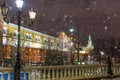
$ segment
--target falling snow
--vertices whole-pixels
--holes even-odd
[[[106,25],[104,29],[107,30],[108,28]]]
[[[29,13],[27,12],[30,7],[34,7],[37,12],[37,16],[35,21],[35,26],[34,26],[30,28],[41,32],[47,32],[47,34],[51,35],[53,34],[57,36],[57,32],[58,33],[62,31],[67,32],[65,33],[69,34],[69,28],[72,26],[70,25],[75,26],[73,27],[79,26],[80,36],[82,40],[80,41],[86,42],[87,40],[87,35],[90,34],[92,35],[94,40],[98,38],[119,38],[120,36],[120,32],[119,34],[120,28],[120,7],[119,5],[120,1],[118,0],[35,0],[37,1],[32,0],[29,3],[29,0],[26,0],[26,2],[24,8],[23,7],[22,12],[26,15]],[[13,15],[16,10],[16,6],[12,5],[12,1],[14,2],[14,0],[13,0],[11,1],[8,0],[8,4],[10,7],[11,8],[9,12],[8,17],[12,18],[11,17],[11,15]],[[2,4],[3,1],[4,0],[0,0]],[[71,25],[71,20],[73,22]],[[75,22],[78,21],[79,21],[79,23]],[[25,26],[27,25],[23,24],[21,25],[25,25]]]

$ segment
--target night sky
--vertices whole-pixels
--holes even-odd
[[[30,27],[26,24],[21,24],[24,25],[26,26],[24,27],[30,28],[34,30],[38,31],[42,33],[45,33],[50,35],[57,36],[60,31],[63,31],[69,34],[70,34],[69,29],[72,26],[76,27],[76,25],[71,23],[72,20],[75,24],[77,19],[79,27],[80,34],[80,38],[82,43],[87,43],[87,38],[89,34],[91,34],[93,41],[94,44],[94,40],[102,38],[110,39],[112,38],[119,39],[120,35],[120,0],[25,0],[24,7],[23,5],[22,11],[24,15],[28,15],[27,12],[31,7],[34,7],[37,12],[37,15],[34,25]],[[9,18],[13,18],[11,17],[16,13],[17,9],[15,4],[15,0],[0,0],[1,5],[3,1],[7,1],[9,6],[11,7],[9,12],[8,15]]]

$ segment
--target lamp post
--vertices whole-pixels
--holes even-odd
[[[16,60],[14,68],[14,80],[20,80],[20,74],[21,68],[20,55],[20,33],[21,19],[21,9],[23,5],[23,0],[16,0],[16,4],[19,10],[18,11],[18,16],[17,14],[18,22],[17,21],[18,29],[18,38],[17,47],[17,51]]]
[[[7,21],[7,19],[6,19],[8,12],[9,8],[7,4],[7,2],[4,2],[1,6],[1,8],[2,12],[1,12],[3,16],[4,21],[8,22]]]
[[[72,39],[71,38],[72,41],[70,51],[71,55],[71,59],[69,60],[71,60],[71,64],[75,63],[74,62],[74,58],[73,47],[73,43],[74,45],[73,40],[73,32],[75,31],[74,27],[72,27],[69,29]]]
[[[18,40],[17,49],[16,62],[14,68],[14,80],[20,80],[20,73],[21,69],[20,71],[21,67],[20,56],[20,39],[21,41],[20,37],[20,33],[21,19],[21,9],[23,5],[23,0],[16,0],[16,4],[19,10],[18,11],[18,16],[17,14],[18,21],[17,25],[18,23]],[[31,10],[29,10],[29,16],[31,20],[35,19],[36,15],[36,11],[34,11],[34,8],[31,8]],[[33,25],[33,20],[30,25],[30,26]]]
[[[80,45],[80,41],[79,34],[80,36],[79,27],[77,24],[77,31],[78,29],[77,34],[77,39],[78,37],[77,44],[77,49],[78,55],[77,53],[78,59],[78,63],[79,61],[79,55]]]
[[[75,44],[75,48],[77,51],[77,62],[79,62],[80,56],[79,58],[80,46],[80,38],[79,37],[80,35],[79,28],[80,30],[79,26],[78,21],[76,21],[77,25],[76,23],[76,28],[74,27],[73,26],[74,25],[72,19],[70,22],[72,26],[70,29],[69,28],[70,33],[74,33],[72,32],[76,31],[76,34],[77,38],[75,39],[73,39],[74,44],[75,42],[74,46]]]
[[[6,19],[9,8],[10,7],[8,7],[6,2],[4,2],[1,6],[1,13],[3,17],[4,21],[8,22],[7,21]],[[5,58],[7,45],[3,45],[5,46],[2,48],[4,48],[3,59],[3,65],[1,66],[5,66]]]
[[[31,20],[31,23],[28,25],[31,26],[33,25],[33,20],[34,20],[36,16],[36,12],[33,7],[32,9],[31,7],[31,10],[29,10],[29,16]],[[30,52],[29,54],[30,51],[28,53],[28,64],[30,67]],[[29,48],[30,49],[30,45]]]
[[[35,12],[34,8],[31,8],[29,11],[29,16],[31,20],[31,23],[28,25],[31,26],[33,25],[33,21],[36,17],[36,10]]]
[[[20,33],[21,21],[22,13],[21,15],[21,10],[24,2],[22,1],[24,0],[16,0],[16,4],[18,8],[17,17],[18,33],[18,36],[17,49],[16,59],[14,69],[14,80],[20,80],[20,71],[21,67],[20,56],[20,42],[21,44],[20,39],[21,41],[20,37]],[[6,21],[6,18],[8,13],[9,7],[8,7],[6,2],[4,2],[3,5],[1,5],[2,14],[4,18],[4,21]],[[29,10],[29,16],[32,22],[28,25],[31,26],[33,25],[33,20],[34,20],[36,16],[36,12],[33,7],[32,9],[31,7],[31,10]]]

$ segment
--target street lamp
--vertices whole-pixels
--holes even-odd
[[[22,1],[24,0],[16,0],[16,4],[19,10],[18,11],[18,16],[17,14],[18,21],[17,25],[18,23],[18,40],[17,49],[16,62],[14,68],[14,80],[20,80],[20,70],[21,72],[20,68],[21,70],[20,56],[20,39],[21,41],[20,37],[20,33],[21,21],[21,10],[24,2]],[[33,18],[34,20],[36,16],[36,12],[33,7],[32,9],[31,7],[31,10],[29,10],[29,16],[32,21],[30,25],[33,25]]]
[[[73,39],[70,40],[72,40],[71,47],[70,52],[71,50],[71,64],[75,63],[74,62],[74,57],[73,50],[73,46],[74,42],[73,44]],[[75,31],[74,27],[71,27],[69,30],[70,34],[71,32],[71,37],[74,38],[72,36],[74,31]]]
[[[72,19],[70,22],[72,26],[69,30],[71,33],[75,32],[76,30],[77,35],[76,33],[77,38],[75,39],[73,39],[74,44],[75,42],[74,46],[77,51],[77,62],[79,62],[79,58],[80,46],[80,40],[79,35],[80,37],[79,26],[78,21],[76,21],[77,25],[76,23],[76,28],[74,27],[73,26],[74,25]]]
[[[100,51],[99,60],[99,65],[101,63],[102,57],[103,57],[105,53],[102,51]]]
[[[31,8],[29,11],[29,18],[31,19],[31,23],[28,25],[31,26],[33,25],[33,20],[35,19],[36,15],[36,10],[35,12],[34,8]],[[30,67],[30,60],[29,59],[30,55],[28,51],[29,56],[28,54],[28,63]],[[30,50],[30,45],[29,48]]]
[[[31,10],[29,10],[29,16],[31,20],[34,20],[36,16],[36,12],[33,7],[32,9],[31,7]]]
[[[20,80],[20,73],[21,69],[20,56],[20,33],[21,19],[21,11],[23,4],[23,0],[16,0],[16,4],[19,10],[18,11],[18,15],[17,16],[18,20],[17,25],[18,23],[18,37],[17,50],[16,60],[14,68],[14,80]]]
[[[31,10],[29,10],[29,16],[31,20],[31,24],[28,25],[31,26],[33,25],[33,20],[34,20],[36,16],[36,12],[33,7],[32,9],[31,7]]]
[[[21,10],[24,3],[24,1],[22,0],[17,0],[15,1],[18,8],[17,17],[18,33],[18,38],[17,42],[18,40],[17,45],[17,51],[15,64],[14,69],[14,80],[20,80],[20,71],[21,67],[20,56],[20,39],[21,41],[20,37],[20,33],[21,21],[22,13],[21,15]],[[9,7],[8,7],[6,2],[4,2],[3,5],[1,5],[2,14],[4,18],[4,22],[5,21],[8,13]],[[28,25],[31,26],[33,25],[33,20],[34,20],[36,16],[36,12],[33,7],[32,9],[31,7],[31,10],[29,10],[29,16],[32,22]]]
[[[4,2],[1,6],[1,11],[4,21],[7,22],[7,19],[6,19],[9,8],[10,7],[8,7],[6,2]],[[4,48],[3,59],[3,63],[4,65],[2,66],[5,66],[5,58],[6,50],[7,46],[5,44]]]
[[[9,8],[6,2],[4,2],[1,6],[1,8],[2,12],[1,12],[3,16],[4,21],[8,22],[7,21],[6,19],[8,12]]]

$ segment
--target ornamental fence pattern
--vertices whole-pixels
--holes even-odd
[[[97,65],[71,65],[55,66],[31,66],[22,68],[20,76],[20,80],[69,80],[84,79],[94,78],[99,77],[99,78],[102,77],[100,78],[106,77],[108,76],[107,69],[108,71],[108,66],[105,64],[101,64]],[[13,68],[4,67],[0,67],[0,80],[14,80],[13,77],[14,79],[14,75]],[[114,74],[114,76],[120,76],[120,64],[115,64],[112,66],[112,70]]]

